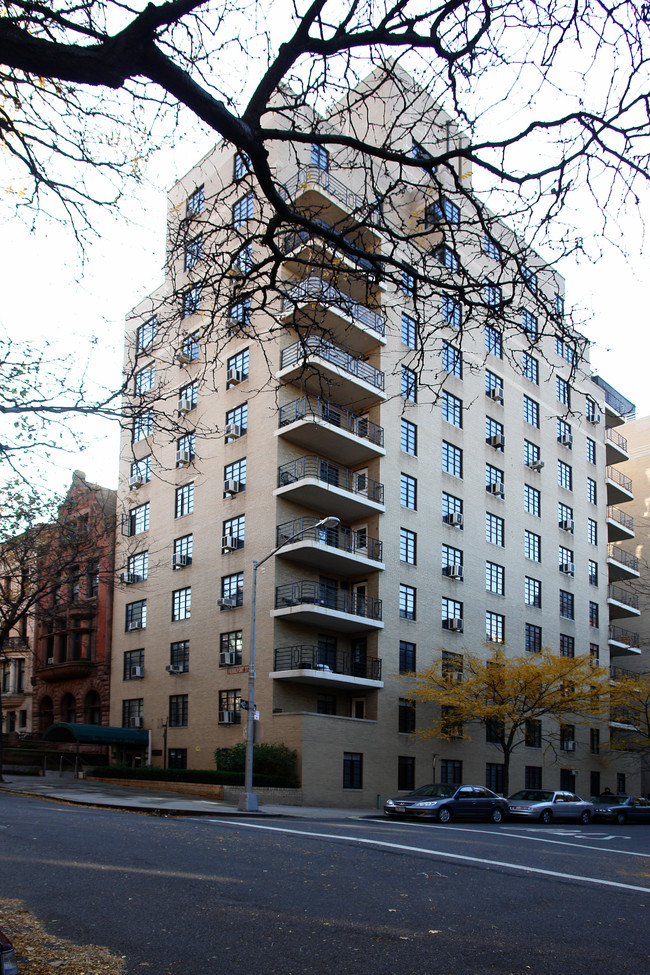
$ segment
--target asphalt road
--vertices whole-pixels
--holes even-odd
[[[363,819],[334,821],[154,818],[125,812],[71,807],[12,795],[0,796],[0,868],[2,896],[19,898],[57,934],[80,943],[100,943],[127,957],[128,974],[199,975],[220,971],[276,975],[568,975],[595,975],[604,969],[640,975],[650,972],[650,826],[466,825],[411,824]]]

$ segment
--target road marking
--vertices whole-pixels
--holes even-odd
[[[646,887],[606,880],[575,874],[571,874],[513,863],[463,855],[413,846],[333,833],[319,833],[244,822],[240,820],[230,821],[226,819],[207,820],[218,825],[224,824],[249,829],[288,834],[298,837],[308,837],[342,841],[439,857],[451,860],[511,869],[517,871],[568,880],[573,880],[596,885],[638,892],[650,893],[650,887]]]

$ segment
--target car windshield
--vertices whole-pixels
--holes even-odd
[[[554,793],[550,791],[534,790],[522,790],[508,797],[510,800],[519,801],[523,801],[540,802],[551,801]]]
[[[450,785],[442,785],[427,785],[420,788],[411,793],[413,797],[424,797],[422,796],[444,798],[453,796],[458,787]]]
[[[621,805],[626,803],[628,797],[624,796],[606,795],[592,798],[592,802],[596,804],[601,804],[609,806]]]

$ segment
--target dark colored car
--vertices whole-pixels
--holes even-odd
[[[18,969],[12,944],[0,929],[0,975],[18,975]]]
[[[591,802],[583,800],[578,796],[567,791],[560,790],[524,789],[510,796],[508,800],[509,806],[509,815],[514,818],[526,818],[548,823],[557,820],[577,821],[587,825],[594,813],[594,808]]]
[[[592,797],[592,802],[594,806],[594,817],[600,820],[615,822],[620,824],[641,822],[650,823],[650,800],[642,797],[618,795],[602,795],[597,797]]]
[[[387,817],[401,817],[415,819],[433,819],[446,824],[449,820],[487,819],[495,823],[501,822],[508,813],[508,801],[486,788],[476,785],[432,785],[423,786],[407,795],[387,800],[384,807],[384,812]]]

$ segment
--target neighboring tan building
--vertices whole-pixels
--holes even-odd
[[[477,734],[471,743],[428,740],[417,735],[433,718],[429,705],[413,702],[409,673],[424,666],[438,647],[454,654],[503,641],[516,653],[550,647],[566,655],[589,654],[606,666],[621,646],[608,637],[608,566],[618,562],[607,543],[633,536],[632,526],[611,502],[618,497],[612,463],[624,458],[612,428],[623,416],[609,405],[613,392],[593,379],[582,340],[563,319],[563,280],[529,252],[513,293],[520,329],[501,332],[501,245],[511,252],[518,242],[498,221],[463,251],[462,228],[467,202],[443,173],[435,195],[424,178],[399,199],[408,224],[441,223],[439,245],[426,252],[454,278],[457,258],[446,233],[456,238],[459,257],[485,281],[481,327],[464,328],[464,308],[449,295],[431,305],[432,323],[422,375],[417,367],[415,282],[406,271],[397,285],[378,279],[369,265],[340,257],[334,270],[308,232],[286,237],[280,285],[286,295],[257,312],[240,300],[230,308],[229,336],[204,341],[202,329],[214,311],[199,287],[206,220],[237,230],[257,216],[255,190],[244,159],[222,143],[169,193],[169,269],[164,285],[134,311],[126,333],[127,407],[138,414],[122,441],[119,504],[124,516],[118,547],[110,724],[151,729],[154,764],[210,769],[215,749],[241,742],[245,727],[239,701],[248,697],[251,563],[302,531],[259,571],[257,598],[256,739],[296,748],[305,803],[363,807],[429,780],[478,782],[500,789],[500,752]],[[350,225],[369,250],[388,246],[373,222],[353,223],[370,189],[364,168],[306,144],[295,161],[281,146],[272,162],[294,203],[333,225]],[[510,787],[561,786],[587,794],[616,784],[602,757],[609,731],[606,723],[565,734],[552,764],[534,742],[514,753]],[[388,81],[363,103],[367,116],[392,127],[404,146],[426,147],[436,129],[441,139],[460,138],[455,124],[422,92],[397,113]],[[537,294],[556,304],[557,329],[537,329]],[[407,265],[419,258],[413,241],[400,250]],[[341,520],[335,529],[315,526],[329,514]],[[262,340],[246,337],[249,314]],[[239,278],[256,254],[239,262]],[[174,251],[182,227],[186,248]],[[181,325],[172,319],[181,299]]]
[[[33,641],[33,620],[25,619],[5,640],[0,653],[0,675],[2,695],[2,732],[7,734],[31,732],[32,727],[32,656],[31,649]]]

